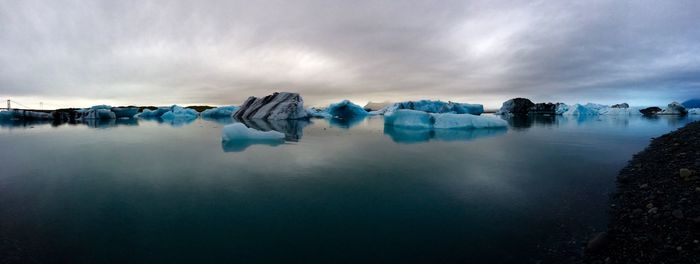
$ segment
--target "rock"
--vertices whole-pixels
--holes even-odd
[[[284,92],[278,93],[277,92],[259,99],[253,96],[249,97],[237,111],[233,115],[234,118],[239,119],[270,119],[275,120],[296,119],[300,119],[308,117],[307,113],[303,106],[303,99],[299,94],[295,93]]]
[[[529,108],[529,114],[549,114],[553,115],[557,113],[557,107],[559,103],[558,104],[550,103],[538,103],[533,106]]]
[[[586,246],[585,252],[588,253],[594,253],[601,250],[606,247],[609,241],[609,240],[607,232],[601,232],[593,235],[593,236],[589,241]]]
[[[686,115],[688,112],[684,106],[677,102],[673,102],[669,104],[668,104],[667,108],[664,109],[660,112],[656,114],[667,115]]]
[[[693,173],[693,171],[686,168],[683,168],[679,170],[679,173],[681,177],[686,178],[690,177]]]
[[[682,211],[679,209],[675,209],[677,210],[673,210],[672,213],[673,216],[678,219],[682,219],[684,215]]]
[[[612,108],[629,108],[629,104],[625,103],[620,103],[622,104],[615,104],[610,107]]]
[[[647,108],[646,108],[639,110],[643,115],[648,116],[654,115],[662,111],[662,109],[658,107],[649,107]]]
[[[527,114],[532,106],[536,105],[530,100],[525,98],[515,98],[504,102],[500,110],[496,113],[501,115],[508,114]]]

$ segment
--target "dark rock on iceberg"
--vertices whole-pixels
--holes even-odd
[[[258,98],[253,96],[249,97],[233,115],[237,120],[254,119],[270,119],[274,120],[297,119],[307,118],[307,113],[303,106],[303,99],[299,94],[295,93],[281,92],[266,96],[262,98]]]
[[[646,108],[639,110],[643,115],[648,116],[654,115],[662,111],[662,109],[658,107],[649,107],[647,108]]]
[[[553,115],[556,114],[557,110],[557,104],[551,103],[538,103],[531,107],[530,106],[528,113],[531,114],[549,114]]]
[[[622,104],[615,104],[610,107],[612,108],[629,108],[629,104],[625,103],[620,103]]]
[[[503,103],[501,109],[496,113],[501,115],[506,114],[528,114],[531,107],[536,106],[533,102],[528,99],[524,98],[515,98],[507,101]]]

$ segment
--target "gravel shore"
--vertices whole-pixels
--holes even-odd
[[[653,140],[645,150],[637,154],[619,174],[617,190],[611,198],[608,232],[595,235],[588,244],[584,258],[586,263],[700,263],[700,122],[693,122],[682,128]]]

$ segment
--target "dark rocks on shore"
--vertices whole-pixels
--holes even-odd
[[[646,108],[639,110],[643,115],[648,116],[654,115],[662,111],[662,109],[658,107],[649,107],[647,108]]]
[[[303,99],[299,94],[295,93],[284,92],[278,93],[277,92],[259,99],[253,96],[249,97],[233,115],[234,118],[239,120],[250,119],[270,119],[274,120],[297,119],[307,118],[307,113],[303,106]]]
[[[616,193],[611,197],[610,220],[608,227],[608,243],[597,250],[585,251],[584,260],[588,263],[696,263],[700,258],[700,207],[696,205],[700,198],[700,178],[697,172],[700,168],[700,122],[693,122],[678,130],[655,139],[651,143],[645,150],[637,154],[620,173],[617,180],[618,184]],[[591,244],[598,244],[592,240]]]

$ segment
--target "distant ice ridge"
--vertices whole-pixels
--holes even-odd
[[[202,117],[218,118],[225,117],[231,117],[233,113],[237,110],[238,110],[238,107],[234,106],[220,106],[222,107],[218,107],[210,109],[204,110],[201,114]]]
[[[626,104],[618,104],[611,106],[604,105],[600,104],[589,103],[585,105],[575,104],[570,106],[566,106],[566,111],[562,111],[563,115],[581,116],[602,115],[641,115],[640,108],[636,107],[630,107]],[[558,106],[557,113],[560,113],[560,108]]]
[[[505,120],[469,114],[437,113],[430,113],[423,111],[415,110],[399,109],[394,111],[391,115],[386,115],[384,121],[386,125],[402,127],[417,128],[444,129],[464,129],[487,128],[500,128],[507,127],[507,123]]]
[[[369,112],[370,115],[390,115],[394,112],[401,109],[414,110],[430,113],[443,113],[466,114],[479,115],[483,113],[484,111],[483,105],[479,104],[473,104],[450,102],[427,100],[420,100],[418,101],[408,101],[395,103],[376,111]]]
[[[196,110],[182,107],[177,105],[170,106],[170,110],[162,114],[161,118],[164,120],[192,120],[197,118],[199,114]]]
[[[261,131],[247,127],[241,123],[235,123],[224,126],[222,130],[222,141],[243,140],[284,140],[285,134],[280,132],[274,131]]]

